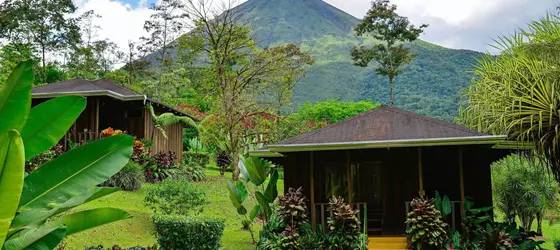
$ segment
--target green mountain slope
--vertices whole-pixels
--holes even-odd
[[[298,44],[304,51],[311,53],[316,61],[304,79],[297,84],[293,94],[293,101],[296,107],[307,101],[316,102],[334,98],[346,101],[370,100],[383,103],[389,103],[388,82],[385,78],[376,75],[373,67],[361,68],[353,65],[349,53],[352,46],[376,43],[372,38],[365,39],[358,37],[353,33],[353,29],[360,20],[320,0],[249,0],[234,9],[241,22],[247,24],[253,29],[255,39],[261,47],[290,43]],[[461,90],[467,86],[472,77],[473,66],[482,54],[474,51],[449,49],[423,41],[417,41],[408,45],[419,55],[395,81],[394,89],[396,106],[425,115],[452,121],[457,115]],[[146,58],[158,66],[151,55]]]
[[[388,103],[388,83],[385,78],[377,76],[372,68],[362,68],[354,66],[349,56],[349,51],[352,46],[375,41],[367,41],[354,35],[352,29],[360,20],[320,0],[250,0],[235,9],[242,20],[253,28],[256,39],[262,47],[286,43],[296,43],[306,51],[311,52],[317,61],[304,79],[298,83],[294,91],[293,100],[296,105],[308,101],[314,102],[336,97],[342,100],[359,100],[370,99],[377,102]],[[472,76],[471,71],[481,53],[472,51],[449,49],[422,41],[417,41],[410,45],[419,55],[396,80],[395,87],[396,105],[405,109],[451,121],[457,114],[460,93],[468,84]]]

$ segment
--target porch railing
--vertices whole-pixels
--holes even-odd
[[[459,216],[459,218],[456,217],[458,216],[457,211],[461,211],[461,201],[450,201],[451,209],[451,213],[447,216],[443,218],[444,221],[453,228],[457,229],[457,222],[456,224],[457,219],[461,220]],[[410,212],[411,208],[411,202],[405,202],[406,211],[406,215]]]
[[[326,232],[327,230],[327,219],[333,215],[332,211],[329,207],[329,203],[315,203],[317,223],[317,226],[321,225]],[[363,219],[367,212],[366,209],[367,203],[363,202],[353,202],[352,205],[354,209],[358,209],[360,211],[357,215],[358,221],[360,221],[360,223],[363,223]]]
[[[62,142],[65,151],[66,151],[70,149],[72,145],[70,144],[75,143],[80,144],[85,142],[94,141],[100,139],[101,135],[100,133],[94,132],[93,131],[75,132],[71,131],[66,134],[63,139]]]

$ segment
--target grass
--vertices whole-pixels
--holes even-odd
[[[129,192],[121,191],[86,204],[80,207],[80,209],[89,209],[103,207],[113,207],[122,209],[135,216],[130,219],[110,224],[73,235],[67,238],[67,249],[75,249],[80,250],[87,246],[92,246],[103,245],[107,248],[117,244],[123,247],[129,247],[139,245],[145,246],[152,245],[156,243],[153,226],[151,220],[152,211],[143,204],[145,186],[146,187],[152,184],[145,184],[141,190],[133,192]],[[233,250],[254,249],[249,231],[242,230],[241,217],[237,215],[236,211],[230,202],[226,186],[227,180],[231,180],[231,172],[222,177],[217,169],[211,168],[207,169],[207,178],[202,182],[194,183],[206,191],[209,203],[201,216],[226,219],[226,226],[224,234],[222,238],[222,249],[227,250]],[[256,238],[262,225],[257,224],[253,230]],[[283,191],[283,180],[279,180],[278,185],[279,192]],[[253,202],[245,202],[249,211],[253,207]]]

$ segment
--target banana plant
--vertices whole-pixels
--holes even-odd
[[[57,144],[86,107],[86,101],[84,97],[68,96],[53,99],[31,108],[31,85],[33,81],[32,62],[25,62],[18,65],[10,75],[7,81],[0,89],[0,145],[0,209],[0,245],[3,250],[42,249],[54,249],[64,237],[98,226],[131,217],[127,212],[112,208],[100,208],[71,213],[67,212],[80,205],[118,191],[118,189],[95,187],[120,170],[128,161],[132,153],[133,138],[125,135],[109,137],[74,149],[45,164],[39,169],[24,177],[25,160],[33,157]]]
[[[278,196],[277,183],[279,175],[277,170],[273,167],[272,163],[257,157],[244,157],[240,154],[240,180],[233,182],[228,180],[228,188],[230,200],[240,216],[244,216],[246,220],[253,223],[255,218],[261,213],[264,217],[263,224],[266,224],[272,215],[273,212],[271,206]],[[255,200],[257,204],[249,212],[243,203],[250,197]],[[255,190],[250,196],[248,190]],[[251,229],[250,231],[251,235],[255,242]],[[253,184],[252,188],[247,186]]]

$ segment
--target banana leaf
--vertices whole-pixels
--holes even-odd
[[[17,131],[13,130],[0,136],[0,219],[0,246],[3,244],[8,233],[12,220],[16,213],[20,199],[23,186],[25,161],[24,154],[24,147],[21,137]]]
[[[20,131],[24,126],[30,111],[31,103],[31,85],[34,79],[34,76],[32,70],[32,61],[28,61],[23,63],[18,64],[9,76],[5,84],[0,87],[0,134],[3,134],[10,130],[14,129]]]
[[[66,229],[63,225],[45,224],[40,227],[29,231],[19,237],[6,241],[3,246],[2,250],[11,250],[34,249],[42,249],[40,250],[54,249],[58,245],[65,235]]]
[[[83,211],[70,214],[63,217],[57,220],[48,223],[49,225],[54,226],[61,226],[66,225],[66,236],[70,235],[99,226],[125,219],[132,218],[130,214],[125,211],[119,209],[113,208],[99,208],[95,209]]]
[[[25,155],[27,160],[52,147],[57,144],[59,140],[63,137],[74,123],[86,106],[86,102],[85,98],[76,96],[64,96],[47,101],[37,106],[32,108],[26,123],[21,133],[25,146]]]
[[[18,229],[27,225],[31,224],[35,224],[35,225],[44,223],[49,217],[54,216],[61,213],[88,202],[113,193],[120,190],[117,188],[110,188],[94,187],[89,189],[85,192],[81,194],[75,196],[59,206],[52,207],[48,207],[37,209],[32,209],[21,211],[14,219],[12,223],[12,228]]]
[[[74,196],[84,192],[91,187],[100,184],[121,170],[123,166],[127,163],[132,153],[133,138],[126,135],[119,135],[105,138],[85,145],[72,150],[52,160],[27,176],[24,181],[24,186],[20,203],[20,211],[28,209],[38,209],[64,203]]]

